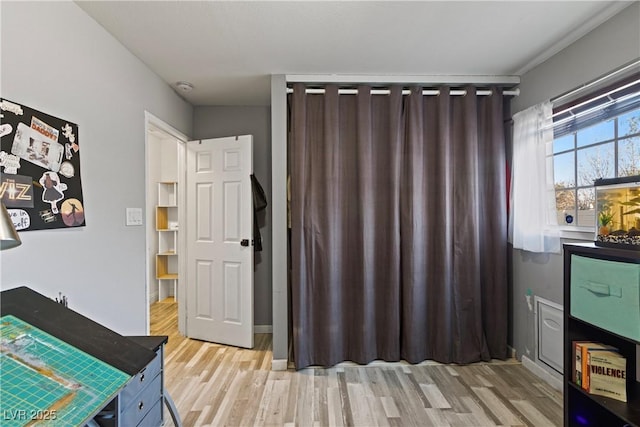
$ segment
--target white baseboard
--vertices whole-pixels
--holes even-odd
[[[516,353],[516,349],[514,347],[508,346],[507,345],[509,357],[513,359],[516,359],[517,355]]]
[[[287,359],[275,359],[273,360],[272,361],[272,368],[270,368],[274,371],[286,371],[287,369],[288,363]]]
[[[157,291],[153,292],[151,292],[148,296],[148,304],[150,305],[158,301],[159,295]]]
[[[254,333],[272,333],[272,325],[254,325]]]
[[[548,371],[537,364],[526,356],[522,356],[522,362],[523,366],[529,370],[535,375],[539,377],[549,384],[555,389],[561,391],[563,390],[563,380],[561,374],[553,374]]]

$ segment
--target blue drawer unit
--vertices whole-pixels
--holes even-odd
[[[570,311],[571,315],[587,322],[625,337],[640,341],[640,264],[628,263],[571,255],[571,294]]]

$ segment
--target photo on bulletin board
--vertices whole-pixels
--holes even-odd
[[[0,199],[7,209],[17,230],[22,231],[86,226],[80,174],[80,150],[77,124],[61,118],[55,117],[15,102],[0,98]]]

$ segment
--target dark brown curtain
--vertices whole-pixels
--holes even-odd
[[[502,119],[503,99],[498,90],[491,96],[475,96],[475,88],[469,87],[465,96],[450,96],[447,88],[441,88],[440,96],[422,96],[422,88],[413,88],[411,95],[403,96],[401,87],[391,87],[391,95],[371,95],[369,86],[358,87],[358,95],[338,95],[337,85],[327,85],[324,95],[305,94],[304,85],[297,84],[290,99],[291,221],[291,292],[294,356],[297,369],[312,365],[330,366],[346,360],[364,364],[375,360],[419,362],[428,359],[455,364],[506,357],[507,318],[505,149]]]

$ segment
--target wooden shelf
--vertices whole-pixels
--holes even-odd
[[[156,231],[178,231],[178,212],[177,207],[157,206],[156,209]]]
[[[178,236],[178,187],[177,182],[171,181],[162,181],[158,183],[158,204],[156,207],[156,229],[158,233],[158,239],[156,259],[156,278],[158,281],[158,296],[160,300],[173,295],[174,299],[177,298],[178,286],[178,258],[177,254]]]
[[[166,278],[168,275],[177,277],[177,257],[173,254],[158,254],[156,257],[156,277],[160,279],[161,278]]]
[[[572,393],[577,393],[581,394],[586,398],[597,404],[604,409],[616,415],[627,423],[633,422],[636,426],[638,424],[640,413],[640,395],[638,391],[640,388],[640,384],[634,381],[631,381],[628,386],[629,389],[627,402],[620,401],[602,396],[590,394],[583,390],[577,385],[571,382],[569,385],[572,390]]]
[[[177,207],[177,182],[169,181],[158,182],[158,205],[165,207]]]

